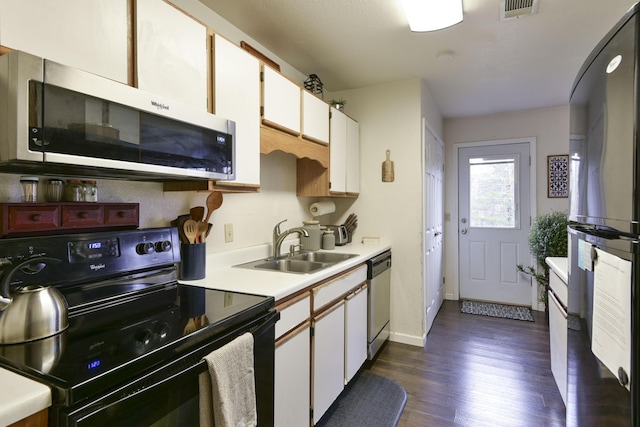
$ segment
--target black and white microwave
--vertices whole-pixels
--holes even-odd
[[[182,179],[235,180],[235,122],[193,108],[109,79],[19,51],[13,51],[0,57],[0,170],[6,172],[76,175],[158,181]]]

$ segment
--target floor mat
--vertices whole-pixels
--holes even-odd
[[[464,300],[461,303],[461,312],[463,313],[481,315],[527,321],[534,321],[530,308],[526,307],[505,305],[501,304],[490,303]]]
[[[407,400],[407,395],[404,389],[394,381],[365,371],[351,382],[316,425],[316,427],[395,427],[399,420]]]

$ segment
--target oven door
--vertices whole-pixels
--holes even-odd
[[[273,389],[275,334],[275,323],[279,317],[279,312],[273,312],[229,333],[212,342],[127,383],[122,387],[76,409],[66,410],[60,408],[56,425],[67,427],[112,427],[116,425],[120,427],[176,426],[187,427],[199,427],[199,385],[198,376],[208,368],[201,358],[249,330],[254,335],[254,352],[258,421],[260,426],[273,426]]]

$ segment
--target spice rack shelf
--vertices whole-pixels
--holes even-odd
[[[139,227],[139,203],[105,203],[83,202],[59,202],[57,203],[6,203],[0,204],[0,214],[2,218],[2,226],[0,237],[18,237],[48,234],[73,233],[87,231],[118,229],[133,229]]]

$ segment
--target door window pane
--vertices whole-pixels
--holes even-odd
[[[469,222],[471,227],[513,228],[517,227],[517,196],[516,192],[517,162],[517,157],[511,156],[509,157],[482,157],[469,159],[469,173],[470,203]]]

